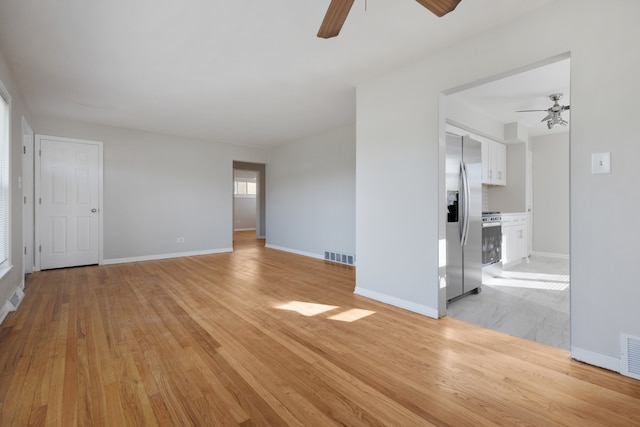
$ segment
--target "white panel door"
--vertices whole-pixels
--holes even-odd
[[[100,202],[101,144],[94,142],[39,136],[40,162],[40,191],[38,203],[39,212],[40,268],[46,269],[95,264],[99,264],[100,232]]]

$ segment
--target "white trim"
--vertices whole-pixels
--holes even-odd
[[[256,231],[256,228],[237,228],[235,229],[233,230],[235,231]]]
[[[3,277],[12,267],[12,249],[13,251],[12,238],[13,233],[12,226],[13,216],[12,212],[13,206],[12,200],[14,194],[13,190],[12,165],[12,153],[13,155],[12,144],[13,128],[12,124],[13,118],[13,110],[12,97],[10,93],[0,80],[0,96],[7,104],[7,128],[6,133],[7,139],[6,156],[7,154],[6,163],[7,169],[6,173],[7,181],[7,202],[6,209],[7,209],[5,221],[6,230],[4,230],[6,242],[1,242],[5,245],[6,259],[2,262],[3,268],[8,269],[3,273]]]
[[[267,243],[266,242],[265,247],[266,248],[273,249],[291,253],[304,256],[322,260],[324,260],[324,255],[303,251],[298,250],[271,244]]]
[[[438,310],[434,308],[424,305],[405,300],[370,290],[359,287],[355,287],[354,294],[369,298],[381,302],[404,309],[436,319],[438,319]]]
[[[570,259],[570,258],[569,254],[553,253],[544,252],[532,251],[531,255],[538,256],[548,257],[553,258],[566,259]]]
[[[14,292],[10,294],[9,300],[8,298],[0,309],[0,324],[2,323],[10,312],[15,311],[20,305],[25,295],[24,292],[24,278],[16,288]],[[14,307],[10,300],[14,295],[18,295],[18,304]]]
[[[7,300],[0,309],[0,324],[3,323],[8,314],[12,311],[13,307],[13,305]]]
[[[233,252],[233,248],[220,248],[222,249],[217,249],[198,251],[184,252],[176,253],[160,254],[144,256],[122,258],[106,259],[101,262],[101,265],[106,265],[126,263],[158,260],[174,258],[214,254]]]
[[[4,278],[13,268],[13,264],[9,264],[5,262],[1,265],[0,266],[0,279]]]
[[[571,349],[571,357],[576,360],[582,362],[616,372],[621,373],[621,359],[600,354],[572,346]]]
[[[23,148],[22,163],[22,193],[24,200],[22,204],[22,215],[23,225],[22,229],[23,243],[22,257],[23,263],[23,275],[34,271],[35,258],[34,243],[35,223],[34,216],[35,212],[34,199],[34,180],[35,176],[34,163],[34,153],[35,135],[32,128],[23,114],[22,118],[22,144]]]

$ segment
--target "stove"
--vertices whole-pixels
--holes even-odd
[[[485,223],[493,223],[497,222],[501,223],[501,213],[497,211],[486,211],[482,212],[482,217],[483,227]]]
[[[501,228],[502,224],[500,212],[494,211],[482,212],[482,252],[483,274],[483,281],[499,276],[502,272],[502,233]]]

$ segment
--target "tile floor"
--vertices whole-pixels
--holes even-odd
[[[503,332],[567,350],[570,348],[569,321],[569,260],[538,256],[531,256],[529,260],[503,270],[502,275],[485,282],[479,294],[471,294],[449,303],[446,311],[449,316],[494,330]]]

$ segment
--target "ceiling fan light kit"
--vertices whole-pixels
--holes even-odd
[[[551,129],[559,125],[563,126],[567,126],[568,122],[562,119],[559,115],[554,115],[551,119],[547,120],[547,125],[548,129]]]
[[[331,1],[317,35],[320,38],[331,38],[337,36],[345,22],[355,0],[331,0]],[[437,16],[441,17],[454,10],[461,0],[415,0]]]

